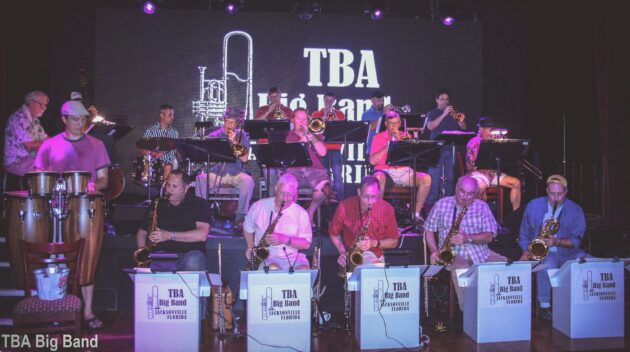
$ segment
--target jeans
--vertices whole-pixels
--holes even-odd
[[[206,271],[206,255],[199,250],[192,250],[180,256],[177,263],[177,267],[178,271]],[[207,310],[207,297],[199,297],[200,301],[200,315],[201,319],[205,319]]]
[[[555,252],[549,252],[546,258],[541,262],[546,264],[546,269],[536,272],[537,288],[537,299],[542,308],[549,308],[551,300],[551,290],[552,290],[548,272],[548,269],[556,269],[562,266],[566,261],[575,259],[584,255],[584,251],[579,251],[579,253],[572,253],[568,255],[561,255]],[[590,258],[590,255],[586,256]]]
[[[452,150],[450,146],[444,146],[441,151],[439,163],[436,167],[429,168],[429,174],[431,177],[431,188],[426,202],[433,205],[438,199],[440,195],[442,171],[442,166],[444,166],[444,177],[446,178],[444,186],[445,190],[444,196],[453,196],[454,184],[455,186]]]

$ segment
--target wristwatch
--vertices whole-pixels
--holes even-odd
[[[375,247],[380,248],[381,247],[381,243],[380,239],[377,239],[377,246]]]
[[[467,243],[470,244],[472,244],[473,243],[472,236],[473,235],[468,235]]]

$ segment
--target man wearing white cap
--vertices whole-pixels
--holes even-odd
[[[110,160],[104,145],[102,141],[84,133],[84,127],[89,113],[80,101],[67,101],[62,106],[61,110],[62,120],[65,125],[65,131],[45,141],[39,150],[33,166],[35,170],[63,172],[68,171],[88,171],[91,175],[87,187],[87,192],[101,191],[108,187],[108,168]],[[84,307],[83,314],[87,327],[92,330],[102,327],[102,322],[96,318],[92,308],[93,293],[94,285],[90,284],[82,287],[82,293],[84,301]]]
[[[556,269],[569,260],[576,259],[586,255],[580,248],[580,244],[586,229],[584,213],[581,207],[574,202],[566,198],[568,184],[566,178],[560,175],[552,175],[547,180],[547,196],[534,199],[528,203],[522,219],[519,242],[523,252],[520,260],[529,260],[528,244],[537,237],[547,219],[553,218],[558,220],[560,224],[557,233],[544,240],[548,249],[548,255],[541,261],[547,268],[536,273],[538,301],[541,309],[541,317],[546,320],[551,320],[551,285],[547,269]]]

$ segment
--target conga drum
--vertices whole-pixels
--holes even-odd
[[[59,174],[57,172],[43,171],[35,171],[33,172],[27,172],[24,176],[26,180],[27,184],[27,189],[30,196],[39,197],[52,197],[56,186]]]
[[[87,192],[87,185],[91,176],[89,172],[85,171],[68,171],[60,173],[64,182],[67,195],[72,196],[85,195]]]
[[[107,200],[109,201],[113,200],[122,194],[124,190],[125,186],[125,179],[124,174],[121,168],[118,164],[113,164],[108,169],[108,183]]]
[[[84,248],[79,276],[79,284],[83,286],[93,283],[101,252],[104,234],[104,219],[103,196],[100,192],[96,192],[83,195],[75,195],[67,197],[67,206],[68,214],[66,218],[62,220],[62,237],[64,242],[76,241],[80,238],[84,239]]]
[[[7,206],[4,216],[8,231],[7,242],[8,240],[10,261],[18,288],[23,288],[24,284],[23,259],[20,244],[20,240],[25,240],[29,242],[42,243],[50,242],[50,235],[52,231],[52,222],[49,209],[49,198],[45,197],[30,197],[28,191],[18,191],[16,192],[9,192],[4,195]]]

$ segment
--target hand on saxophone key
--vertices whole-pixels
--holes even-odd
[[[550,235],[548,238],[544,238],[543,241],[544,241],[548,248],[552,247],[556,245],[556,240],[554,235]]]
[[[246,247],[245,255],[247,260],[251,260],[252,253],[253,249],[253,247],[248,247],[247,249]]]
[[[469,236],[465,234],[460,230],[459,232],[451,237],[451,244],[456,245],[461,245],[467,242],[468,237]]]
[[[438,251],[434,251],[436,252],[432,252],[430,256],[430,262],[432,265],[436,265],[438,261]]]
[[[337,261],[340,266],[345,266],[346,264],[347,258],[347,254],[345,253],[341,254],[340,254]]]
[[[152,232],[149,236],[149,239],[154,243],[158,243],[163,242],[169,239],[170,235],[170,232],[161,230],[162,229],[157,228],[156,231]]]
[[[376,241],[371,239],[371,238],[366,237],[364,240],[358,242],[358,247],[363,251],[367,250],[373,247],[375,247],[376,246],[371,244],[375,243],[374,244],[376,243]]]
[[[286,244],[289,240],[289,236],[277,232],[273,232],[266,237],[267,242],[271,245],[281,245]]]

